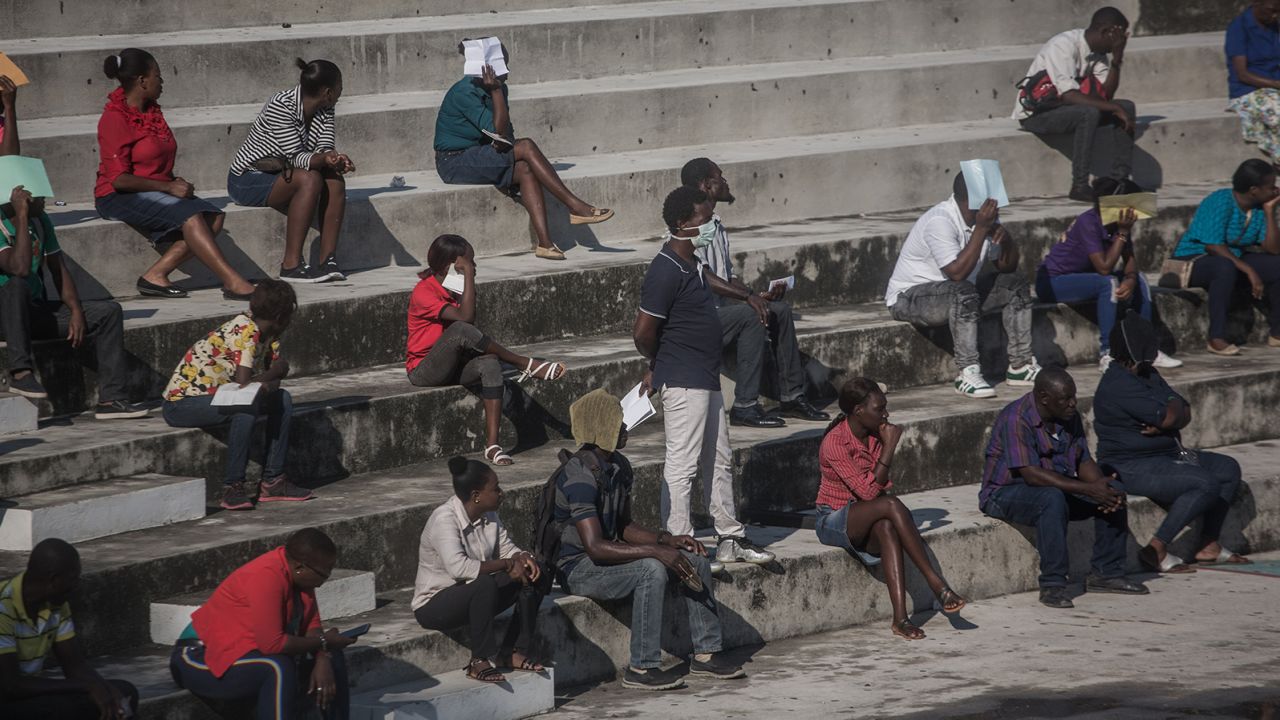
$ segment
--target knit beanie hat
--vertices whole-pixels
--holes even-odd
[[[623,411],[620,401],[602,388],[597,388],[578,399],[570,407],[570,415],[572,431],[575,441],[581,444],[592,444],[607,452],[615,452],[623,420]]]

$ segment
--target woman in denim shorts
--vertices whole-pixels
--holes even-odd
[[[882,564],[893,610],[892,632],[908,640],[924,639],[925,633],[908,619],[903,555],[910,556],[946,613],[957,613],[967,601],[949,587],[941,575],[933,569],[919,531],[908,509],[898,498],[883,494],[892,486],[889,473],[902,428],[889,423],[886,397],[877,382],[866,378],[853,378],[841,387],[839,401],[841,413],[829,426],[820,445],[820,484],[816,502],[817,514],[815,530],[821,543],[846,549],[869,568]]]

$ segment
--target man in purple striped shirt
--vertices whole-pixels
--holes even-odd
[[[1095,519],[1092,570],[1086,581],[1086,591],[1146,595],[1148,588],[1125,577],[1127,522],[1124,493],[1114,476],[1104,475],[1089,453],[1085,431],[1077,411],[1076,388],[1070,374],[1058,367],[1039,372],[1032,392],[1005,407],[997,417],[987,449],[979,506],[986,515],[1016,524],[1035,526],[1040,557],[1040,602],[1052,608],[1073,608],[1067,586],[1069,563],[1067,532],[1069,520]]]

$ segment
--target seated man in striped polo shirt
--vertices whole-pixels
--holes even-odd
[[[68,599],[79,583],[81,566],[78,553],[71,545],[61,539],[45,539],[32,549],[26,571],[0,584],[0,700],[6,720],[91,720],[132,717],[137,711],[138,693],[134,686],[124,680],[104,680],[86,661],[75,639],[75,630]],[[64,678],[42,675],[45,660],[52,649]]]

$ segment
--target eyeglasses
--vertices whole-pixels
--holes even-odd
[[[326,572],[322,572],[309,564],[305,562],[299,561],[303,566],[312,572],[323,581],[328,581],[332,571]]]

